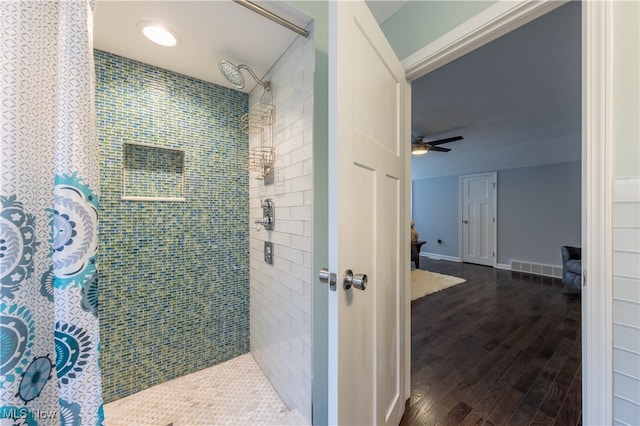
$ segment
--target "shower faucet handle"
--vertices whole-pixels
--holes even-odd
[[[270,198],[261,201],[261,207],[263,211],[262,217],[254,220],[254,222],[258,227],[258,231],[261,224],[266,230],[273,230],[275,223],[275,208],[273,200]]]
[[[269,217],[262,217],[264,218],[255,219],[254,223],[258,225],[263,225],[263,226],[272,224],[271,223],[271,218]]]

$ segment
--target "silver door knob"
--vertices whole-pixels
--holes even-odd
[[[468,224],[468,220],[464,220],[462,221],[464,224]]]
[[[323,283],[329,283],[330,290],[332,291],[336,291],[336,274],[334,273],[330,273],[328,269],[329,268],[322,268],[319,273],[319,280]]]
[[[368,281],[367,274],[353,274],[352,270],[348,269],[343,273],[343,288],[346,290],[350,289],[352,286],[357,289],[365,291]]]
[[[328,283],[329,281],[330,274],[328,268],[322,268],[319,273],[319,280],[323,283]]]

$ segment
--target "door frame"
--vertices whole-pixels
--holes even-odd
[[[612,292],[612,235],[611,218],[612,156],[613,146],[612,123],[613,7],[610,1],[582,2],[582,234],[584,279],[582,293],[582,399],[584,424],[610,424],[613,418]],[[509,0],[496,3],[424,47],[402,61],[408,80],[412,81],[527,23],[564,4],[566,1],[533,2],[528,0]]]
[[[493,253],[492,264],[494,268],[497,266],[497,257],[498,253],[497,240],[497,227],[498,223],[497,216],[497,172],[491,172],[463,175],[459,176],[459,256],[460,262],[464,262],[464,243],[463,232],[464,232],[462,219],[464,215],[464,198],[463,200],[464,190],[463,183],[464,179],[485,176],[490,180],[493,185],[492,197],[491,202],[492,216],[494,219],[492,226],[491,239],[491,244]]]

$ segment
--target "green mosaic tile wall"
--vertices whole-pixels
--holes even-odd
[[[248,140],[239,127],[239,118],[249,108],[246,94],[173,73],[101,51],[95,51],[96,71],[96,103],[101,163],[100,233],[99,263],[100,283],[99,306],[104,399],[107,403],[157,384],[219,363],[249,351],[249,198],[248,173],[242,166],[247,163]],[[132,142],[185,150],[185,202],[122,201],[122,142]]]

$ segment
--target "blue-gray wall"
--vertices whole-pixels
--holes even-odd
[[[248,137],[241,132],[239,118],[249,108],[246,94],[174,73],[101,51],[96,51],[96,103],[101,169],[99,270],[100,274],[99,307],[104,400],[109,402],[177,377],[200,370],[249,351],[249,281],[248,173],[244,168],[248,154]],[[185,149],[185,202],[122,201],[122,146],[123,142],[138,142],[158,147]],[[153,173],[163,173],[162,168],[154,168]]]
[[[507,264],[513,259],[553,265],[561,265],[560,247],[564,245],[581,246],[581,162],[573,162],[504,170],[498,172],[498,264]]]
[[[561,266],[560,247],[564,245],[580,246],[581,236],[581,162],[571,162],[498,171],[497,225],[498,233],[498,264],[509,264],[511,259]],[[413,181],[412,214],[421,239],[428,241],[422,248],[423,252],[459,258],[459,176],[448,176]],[[438,238],[442,240],[442,244],[437,243]]]
[[[413,180],[412,185],[412,218],[415,223],[415,227],[419,234],[419,239],[427,242],[421,248],[422,252],[435,253],[446,256],[459,258],[459,240],[458,236],[459,220],[459,176],[446,176],[419,180]],[[442,240],[441,244],[436,243],[438,239]]]

